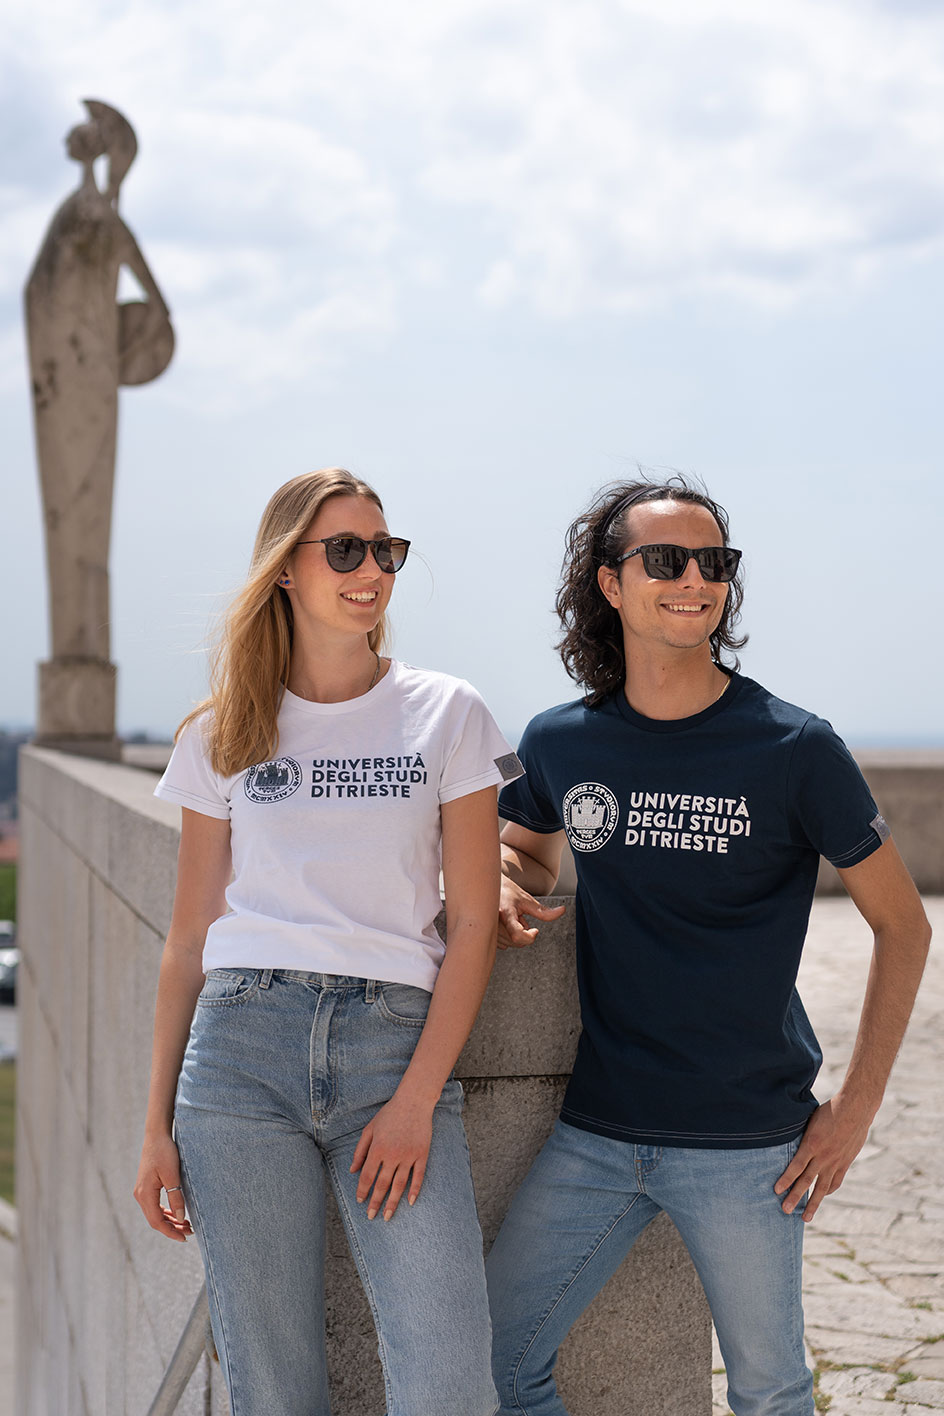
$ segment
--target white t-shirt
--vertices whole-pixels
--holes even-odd
[[[433,988],[445,948],[433,923],[440,909],[441,804],[521,775],[521,766],[478,693],[466,681],[392,661],[386,676],[362,697],[337,703],[313,703],[286,691],[279,714],[277,758],[224,778],[212,769],[205,750],[205,716],[184,730],[154,794],[200,813],[231,822],[234,878],[225,895],[231,911],[208,928],[203,967],[293,968]]]

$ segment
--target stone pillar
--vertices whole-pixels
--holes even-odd
[[[59,748],[83,755],[116,760],[120,757],[120,745],[115,729],[117,667],[109,661],[86,658],[58,658],[39,664],[37,745]]]
[[[37,459],[44,514],[51,637],[51,661],[40,665],[37,743],[86,755],[117,759],[120,751],[115,731],[115,667],[110,661],[109,549],[115,468],[119,386],[150,382],[164,370],[172,355],[174,339],[167,306],[133,235],[118,214],[119,188],[138,149],[134,131],[124,116],[108,104],[86,99],[88,121],[73,128],[66,139],[67,154],[82,166],[81,183],[54,214],[25,287],[25,313]],[[119,303],[117,291],[121,267],[130,268],[144,291],[145,299]],[[108,174],[104,191],[98,186],[95,163],[107,156]]]

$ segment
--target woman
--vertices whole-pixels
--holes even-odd
[[[153,1227],[171,1239],[187,1238],[184,1199],[203,1254],[215,1338],[235,1416],[312,1416],[329,1411],[325,1364],[323,1280],[325,1186],[331,1184],[377,1325],[389,1416],[492,1416],[498,1405],[490,1377],[490,1335],[479,1231],[460,1114],[461,1088],[449,1075],[479,1008],[493,960],[499,878],[496,785],[521,770],[480,698],[465,682],[382,658],[384,613],[410,542],[390,537],[377,494],[345,470],[331,469],[295,478],[275,493],[262,519],[247,583],[230,610],[208,702],[186,719],[157,794],[184,807],[175,909],[161,967],[146,1137],[135,1195]],[[435,932],[440,853],[446,892],[448,950]]]

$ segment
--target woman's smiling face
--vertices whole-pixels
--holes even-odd
[[[378,624],[388,604],[396,576],[381,571],[370,547],[360,566],[350,572],[338,572],[328,564],[325,545],[321,544],[299,544],[291,556],[288,571],[294,613],[323,630],[359,635],[367,634]],[[328,499],[310,523],[300,541],[311,542],[342,535],[356,535],[367,541],[390,535],[384,517],[374,500],[361,496],[337,495]]]

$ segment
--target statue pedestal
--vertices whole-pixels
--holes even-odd
[[[115,716],[117,667],[109,661],[77,657],[55,659],[39,664],[39,716],[35,741],[38,745],[98,758],[119,760],[120,744],[115,733]]]

